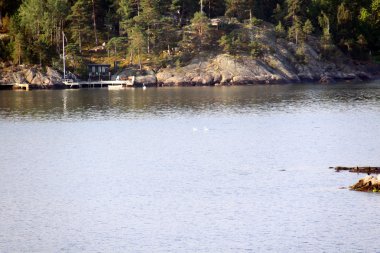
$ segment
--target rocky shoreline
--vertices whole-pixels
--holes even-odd
[[[50,67],[42,68],[38,66],[31,66],[23,65],[14,67],[9,65],[0,72],[0,85],[11,84],[29,84],[33,88],[39,89],[56,88],[64,88],[63,79],[61,73],[54,69]]]
[[[310,68],[310,66],[302,66],[302,72],[298,72],[290,67],[277,60],[278,68],[272,68],[268,66],[261,60],[255,60],[248,57],[243,57],[237,60],[227,54],[222,54],[206,59],[194,58],[188,65],[178,68],[166,68],[160,69],[156,74],[153,70],[141,71],[132,71],[136,78],[136,85],[138,86],[143,84],[148,87],[196,86],[242,85],[269,84],[277,84],[300,83],[306,82],[315,83],[332,83],[345,81],[352,82],[357,82],[370,80],[378,78],[377,73],[366,71],[362,65],[359,69],[348,66],[343,67],[332,64],[320,66],[317,68]],[[56,88],[64,88],[62,73],[50,67],[42,68],[35,66],[18,66],[9,68],[5,71],[1,71],[0,76],[0,84],[29,84],[33,88],[41,89]],[[122,78],[127,78],[131,75],[131,71],[121,71],[113,76],[114,80],[118,75]]]
[[[126,79],[132,75],[136,77],[135,81],[137,86],[144,85],[150,87],[193,86],[243,85],[266,84],[283,84],[309,82],[314,83],[357,82],[365,81],[374,79],[380,76],[380,66],[375,64],[369,65],[361,65],[355,64],[349,59],[341,60],[337,62],[328,62],[320,59],[317,50],[310,46],[307,46],[307,61],[303,64],[296,63],[290,49],[292,45],[288,45],[288,47],[281,49],[282,54],[278,53],[268,54],[259,59],[255,59],[249,56],[242,56],[236,57],[226,54],[220,54],[195,57],[183,66],[177,67],[170,66],[165,68],[162,68],[155,72],[149,69],[141,71],[132,68],[128,70],[124,69],[113,75],[113,81],[117,77]],[[23,65],[18,67],[10,66],[0,69],[0,84],[29,84],[33,87],[42,89],[49,88],[64,88],[61,72],[49,67],[43,68],[36,66],[31,66]]]
[[[162,69],[156,74],[158,86],[196,86],[219,85],[236,85],[259,84],[279,84],[309,82],[332,83],[342,81],[364,81],[373,79],[375,75],[366,70],[364,67],[356,67],[345,64],[341,65],[330,63],[322,63],[315,60],[313,64],[293,66],[285,61],[281,61],[278,57],[273,56],[268,60],[270,64],[260,59],[256,60],[249,57],[242,57],[235,59],[231,56],[224,54],[206,59],[193,59],[189,65],[179,68],[168,68]]]
[[[240,51],[235,55],[223,53],[221,49],[216,46],[213,50],[188,53],[178,52],[178,55],[174,55],[172,60],[165,63],[165,67],[153,70],[146,66],[142,72],[135,66],[130,66],[113,74],[113,81],[118,75],[122,80],[126,80],[132,76],[136,77],[136,86],[143,85],[150,87],[181,86],[206,86],[229,85],[274,84],[280,84],[310,82],[316,83],[357,82],[375,79],[380,77],[380,65],[369,61],[363,62],[355,61],[331,44],[328,52],[322,47],[320,39],[314,36],[307,36],[302,44],[297,44],[280,36],[276,33],[273,25],[265,23],[259,27],[248,29],[240,27],[240,32],[245,33],[257,42],[259,54],[253,57],[250,52]],[[33,85],[39,88],[49,88],[62,87],[62,74],[50,67],[43,68],[36,66],[29,66],[25,65],[15,67],[8,63],[0,63],[0,84],[25,83]]]

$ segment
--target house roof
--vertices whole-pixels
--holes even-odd
[[[87,66],[102,66],[109,67],[112,65],[108,64],[87,64]]]

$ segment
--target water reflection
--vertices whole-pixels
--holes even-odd
[[[186,114],[218,114],[278,112],[300,110],[319,110],[323,108],[334,110],[347,110],[363,103],[373,109],[379,108],[380,90],[378,83],[374,82],[362,85],[349,84],[329,85],[279,85],[232,87],[202,87],[180,88],[164,88],[143,90],[139,89],[133,89],[114,91],[105,89],[61,90],[42,90],[26,92],[0,91],[0,117],[18,119],[60,119],[67,120],[76,119],[129,118],[152,116],[161,116],[180,117]]]
[[[297,252],[378,252],[376,241],[380,232],[378,217],[379,196],[375,193],[360,193],[338,188],[354,183],[361,175],[350,173],[335,173],[327,167],[334,165],[379,165],[380,161],[378,149],[380,132],[380,82],[362,85],[300,85],[198,88],[173,88],[114,91],[103,89],[19,92],[0,91],[0,252]]]

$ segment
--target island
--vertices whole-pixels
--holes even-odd
[[[342,81],[365,81],[380,77],[380,38],[379,6],[376,0],[356,3],[361,7],[329,1],[328,8],[323,2],[290,0],[282,1],[226,1],[222,0],[198,1],[157,1],[118,1],[86,0],[45,2],[47,1],[18,0],[10,2],[0,1],[0,87],[63,88],[74,87],[73,82],[102,87],[113,83],[133,87],[245,85],[260,84],[278,84],[307,82],[330,83]],[[90,66],[109,66],[106,70],[92,71]],[[117,81],[134,79],[131,85]]]

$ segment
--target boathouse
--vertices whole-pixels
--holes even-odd
[[[111,80],[111,74],[110,69],[111,65],[107,64],[88,64],[88,73],[89,81],[96,80]]]

